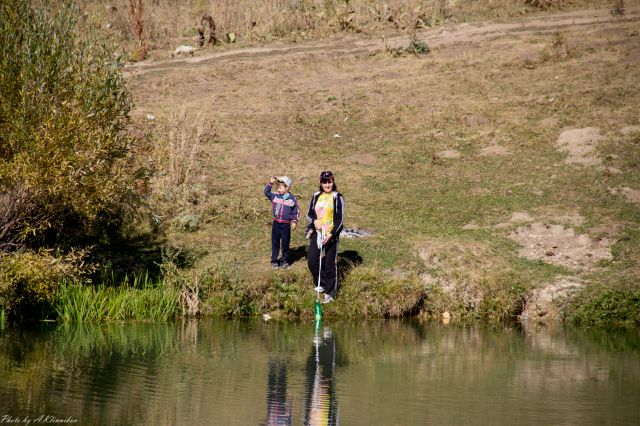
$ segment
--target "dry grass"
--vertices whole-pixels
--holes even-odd
[[[442,0],[400,0],[392,2],[380,0],[354,0],[347,2],[336,0],[271,0],[256,2],[252,0],[192,0],[177,2],[166,0],[144,1],[142,20],[132,22],[127,6],[98,0],[77,0],[85,11],[85,20],[92,29],[103,33],[121,45],[124,52],[132,52],[132,60],[143,45],[133,29],[139,22],[145,27],[142,36],[152,50],[150,58],[166,57],[166,49],[172,50],[181,43],[196,46],[198,25],[203,14],[209,14],[215,19],[217,36],[222,42],[229,42],[228,33],[235,34],[234,42],[245,44],[261,43],[281,39],[296,41],[315,39],[339,34],[360,33],[372,36],[382,36],[401,32],[409,35],[417,30],[448,23],[473,22],[486,19],[505,19],[550,8],[565,7],[575,7],[578,2],[547,0],[544,5],[510,0],[464,0],[460,1]],[[599,0],[580,1],[580,6],[600,5]]]
[[[206,184],[210,177],[206,170],[209,160],[205,150],[205,144],[211,140],[210,127],[202,113],[188,113],[187,109],[183,107],[161,119],[157,124],[153,124],[153,149],[150,155],[150,163],[155,172],[150,181],[150,198],[155,215],[169,224],[178,214],[191,214],[198,213],[199,207],[206,202],[208,196]]]

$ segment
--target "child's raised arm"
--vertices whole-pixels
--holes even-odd
[[[272,191],[272,186],[275,181],[276,181],[276,177],[274,176],[270,176],[269,182],[264,186],[263,192],[266,198],[272,201],[275,196],[275,195]]]

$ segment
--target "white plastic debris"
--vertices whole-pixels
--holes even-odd
[[[197,49],[194,47],[186,45],[181,45],[176,48],[174,52],[176,55],[183,54],[189,54],[193,55],[193,54]]]

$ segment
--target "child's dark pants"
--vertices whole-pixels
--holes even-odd
[[[290,223],[280,223],[273,220],[272,231],[272,249],[271,262],[277,262],[279,252],[282,251],[282,257],[285,262],[290,262],[290,249],[289,247],[290,243],[291,227]]]
[[[334,298],[338,291],[337,253],[339,240],[338,237],[332,237],[324,246],[324,251],[325,255],[322,260],[322,264],[320,285],[324,290],[324,292]],[[320,266],[320,250],[317,246],[316,239],[316,232],[314,232],[311,237],[307,258],[308,262],[308,266],[314,278],[314,284],[317,285]]]

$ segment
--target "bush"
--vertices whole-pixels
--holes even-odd
[[[429,53],[430,49],[428,45],[424,42],[417,40],[412,40],[407,48],[405,49],[407,53],[413,54],[417,56],[420,55],[425,55]]]
[[[600,326],[627,326],[636,327],[640,326],[640,290],[624,290],[604,289],[587,295],[583,294],[583,298],[578,298],[570,308],[568,318],[570,322],[577,325]]]
[[[0,254],[0,304],[9,319],[16,320],[34,319],[44,317],[49,312],[60,282],[64,278],[79,280],[84,272],[82,265],[83,253],[72,253],[65,256],[56,256],[49,251],[41,250],[37,252],[26,251],[7,254]]]
[[[79,33],[75,18],[81,14],[74,5],[67,4],[51,6],[44,2],[20,0],[3,3],[0,7],[0,198],[0,249],[12,249],[19,245],[68,244],[104,238],[120,227],[126,215],[132,212],[138,201],[134,187],[137,175],[131,164],[131,138],[124,132],[131,101],[120,73],[122,65],[112,54],[113,50]]]
[[[525,0],[526,3],[534,7],[536,7],[542,9],[546,9],[554,7],[558,7],[563,6],[566,2],[566,0]]]

